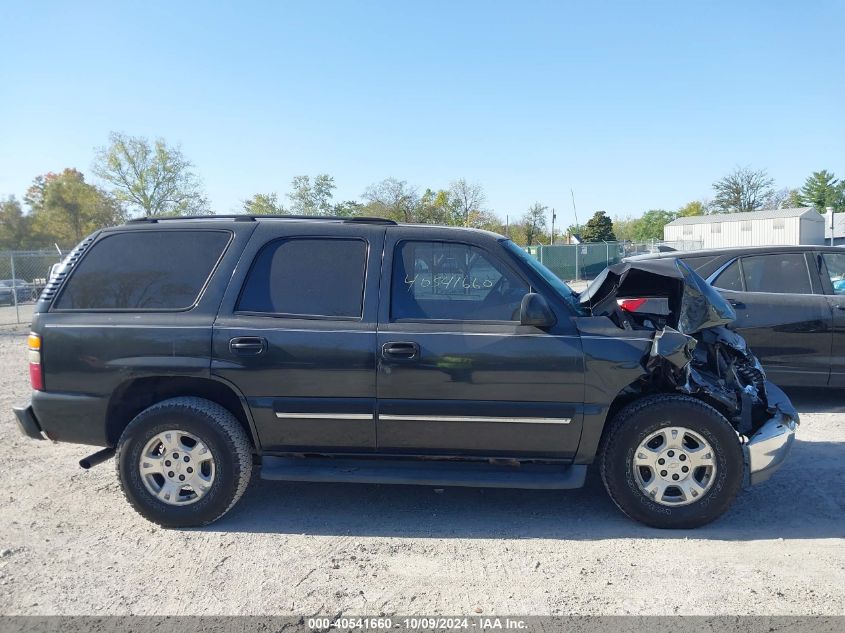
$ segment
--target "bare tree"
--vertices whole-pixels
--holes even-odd
[[[527,246],[531,246],[537,238],[541,236],[546,229],[547,225],[546,215],[548,207],[543,205],[536,201],[524,214],[522,218],[522,223],[524,228],[526,243]]]
[[[462,178],[451,183],[449,193],[457,216],[456,223],[462,226],[479,228],[486,218],[483,207],[486,201],[486,196],[481,185],[476,183],[470,183]]]
[[[210,213],[208,202],[202,191],[200,180],[193,171],[193,165],[183,155],[179,147],[168,147],[163,139],[159,139],[152,143],[148,139],[112,132],[110,136],[110,145],[98,150],[94,165],[94,174],[113,186],[113,194],[118,200],[147,215],[200,214]]]
[[[417,218],[417,211],[419,204],[419,198],[416,188],[409,186],[406,181],[400,181],[394,178],[389,178],[369,186],[362,195],[367,201],[366,212],[377,216],[407,222],[415,222]]]
[[[754,170],[749,167],[737,167],[732,172],[713,184],[716,195],[712,203],[713,207],[718,211],[726,213],[744,212],[753,211],[764,207],[766,202],[774,196],[773,181],[768,175],[766,170]]]

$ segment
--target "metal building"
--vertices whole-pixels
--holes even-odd
[[[845,213],[835,213],[833,216],[831,227],[831,220],[829,216],[825,218],[826,227],[825,230],[825,244],[832,245],[845,245]]]
[[[700,242],[703,248],[714,248],[744,246],[789,245],[810,245],[823,244],[825,235],[825,218],[812,208],[802,208],[776,209],[742,213],[695,216],[678,218],[664,226],[664,241],[692,240]]]

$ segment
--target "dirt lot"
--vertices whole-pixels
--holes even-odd
[[[433,614],[511,613],[515,614],[845,614],[845,398],[837,394],[793,393],[804,419],[791,461],[769,482],[739,497],[732,511],[715,524],[695,531],[664,532],[628,522],[610,503],[594,473],[583,491],[560,492],[453,489],[255,482],[233,514],[208,529],[164,531],[138,517],[121,497],[112,461],[86,472],[75,463],[88,452],[84,447],[32,441],[18,434],[9,407],[28,398],[23,333],[0,333],[0,614]]]

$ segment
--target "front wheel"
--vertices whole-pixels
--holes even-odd
[[[234,415],[219,404],[196,397],[179,397],[160,402],[142,411],[125,429],[118,443],[116,456],[117,470],[125,497],[142,516],[164,527],[189,527],[206,525],[220,518],[232,508],[246,490],[252,471],[252,449],[248,436]]]
[[[613,420],[602,445],[600,467],[603,482],[612,500],[628,516],[648,525],[659,528],[695,528],[715,520],[729,508],[741,486],[744,473],[744,461],[742,448],[735,430],[717,410],[705,403],[690,396],[662,394],[644,398],[625,407]]]

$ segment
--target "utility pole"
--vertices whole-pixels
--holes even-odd
[[[578,222],[576,205],[575,204],[574,191],[575,190],[571,189],[571,195],[573,211],[575,219],[575,224],[577,228],[579,226],[579,222]]]
[[[555,228],[555,223],[556,215],[554,207],[552,210],[551,227],[551,234],[550,245],[554,245]]]
[[[834,228],[835,228],[834,211],[833,207],[826,207],[826,214],[829,219],[829,227],[831,231],[830,236],[830,245],[833,246],[835,241]]]

